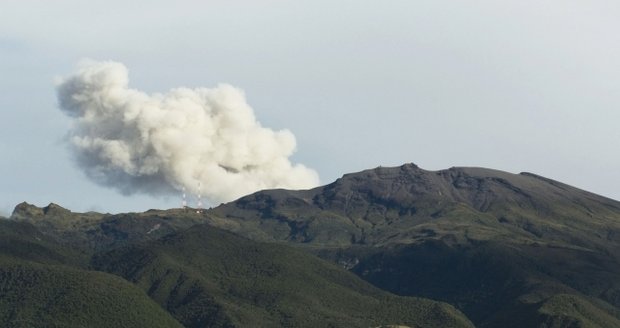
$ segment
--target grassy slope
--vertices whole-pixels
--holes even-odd
[[[295,249],[281,245],[257,243],[221,230],[205,226],[197,226],[180,234],[141,246],[135,246],[113,251],[95,258],[93,266],[120,275],[133,282],[148,292],[150,296],[167,309],[181,322],[188,327],[210,326],[215,327],[247,326],[274,327],[367,327],[382,324],[401,324],[424,327],[466,327],[471,326],[468,320],[452,307],[445,304],[422,299],[394,296],[375,288],[336,266]]]
[[[490,326],[510,328],[531,327],[559,328],[568,327],[595,328],[620,327],[620,322],[617,317],[611,315],[608,311],[602,310],[605,306],[597,303],[596,300],[592,300],[572,294],[563,294],[559,293],[538,302],[525,301],[503,311],[496,313],[491,320],[486,326]],[[513,318],[521,318],[517,321]]]
[[[2,255],[20,259],[29,260],[37,262],[53,264],[74,264],[78,265],[87,263],[87,257],[80,251],[59,245],[54,239],[42,233],[34,226],[27,222],[20,222],[4,219],[0,219],[0,249]]]
[[[178,323],[142,291],[123,279],[106,273],[89,271],[70,266],[77,266],[85,261],[83,254],[63,247],[39,232],[35,227],[27,223],[1,220],[0,225],[0,326],[7,327],[181,327]]]
[[[517,247],[487,242],[476,245],[455,247],[439,241],[431,241],[420,244],[395,246],[377,251],[366,258],[352,270],[375,285],[400,295],[416,295],[444,301],[454,305],[465,313],[480,327],[504,327],[513,322],[541,322],[540,307],[559,295],[568,295],[579,302],[597,310],[588,312],[604,314],[589,317],[606,318],[603,324],[593,325],[589,327],[620,327],[620,313],[617,306],[617,296],[620,291],[619,284],[620,266],[606,257],[579,250],[567,250],[543,246]],[[557,307],[546,307],[545,320],[549,325],[565,316],[583,325],[587,322],[577,308],[568,306],[561,309]],[[533,324],[522,327],[540,327]]]
[[[3,327],[182,327],[173,318],[154,302],[142,291],[123,279],[109,274],[82,270],[56,265],[45,265],[5,258],[0,260],[0,322]]]

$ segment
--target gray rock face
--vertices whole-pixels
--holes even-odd
[[[13,212],[11,218],[15,220],[40,220],[44,219],[46,220],[63,219],[72,216],[72,212],[71,211],[51,202],[48,206],[46,206],[41,208],[26,202],[22,202],[15,207]]]
[[[20,219],[27,219],[38,218],[43,217],[44,213],[43,209],[31,204],[26,202],[22,202],[15,207],[11,217],[13,219],[19,220]]]

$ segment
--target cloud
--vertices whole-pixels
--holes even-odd
[[[214,88],[176,88],[162,94],[149,94],[128,88],[128,69],[121,63],[109,61],[82,61],[75,73],[58,81],[57,94],[61,110],[75,120],[67,139],[79,166],[94,182],[120,190],[123,194],[143,193],[157,195],[169,194],[185,188],[190,193],[202,192],[211,202],[229,201],[257,190],[272,188],[306,189],[318,185],[319,179],[315,171],[300,164],[293,164],[289,159],[297,147],[294,135],[288,130],[275,131],[264,127],[257,120],[242,91],[230,85],[222,84]]]

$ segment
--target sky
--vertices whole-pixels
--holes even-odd
[[[297,148],[290,161],[316,170],[323,185],[347,173],[380,166],[395,166],[411,162],[431,171],[457,166],[487,167],[516,173],[526,171],[552,178],[614,199],[620,199],[620,128],[620,4],[616,1],[527,0],[487,1],[322,1],[233,1],[61,1],[5,0],[0,3],[0,215],[9,215],[16,203],[24,201],[41,206],[54,202],[75,211],[122,212],[181,206],[181,193],[155,196],[140,193],[126,195],[90,180],[76,162],[67,141],[76,121],[60,110],[55,87],[61,77],[72,75],[81,59],[112,60],[126,65],[130,87],[148,94],[165,92],[176,87],[212,88],[223,82],[241,89],[261,126],[276,130],[286,129],[294,134]]]

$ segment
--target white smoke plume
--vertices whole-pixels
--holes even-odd
[[[203,195],[213,203],[228,201],[258,190],[270,188],[305,189],[319,184],[317,172],[300,164],[292,164],[289,159],[296,147],[295,136],[288,130],[275,131],[261,126],[241,90],[226,84],[219,85],[215,88],[177,88],[163,94],[149,94],[128,88],[128,70],[122,63],[107,61],[83,61],[73,75],[58,80],[57,92],[60,108],[75,120],[68,139],[79,166],[97,183],[115,188],[124,193],[168,194],[185,188],[195,194],[200,183]]]

